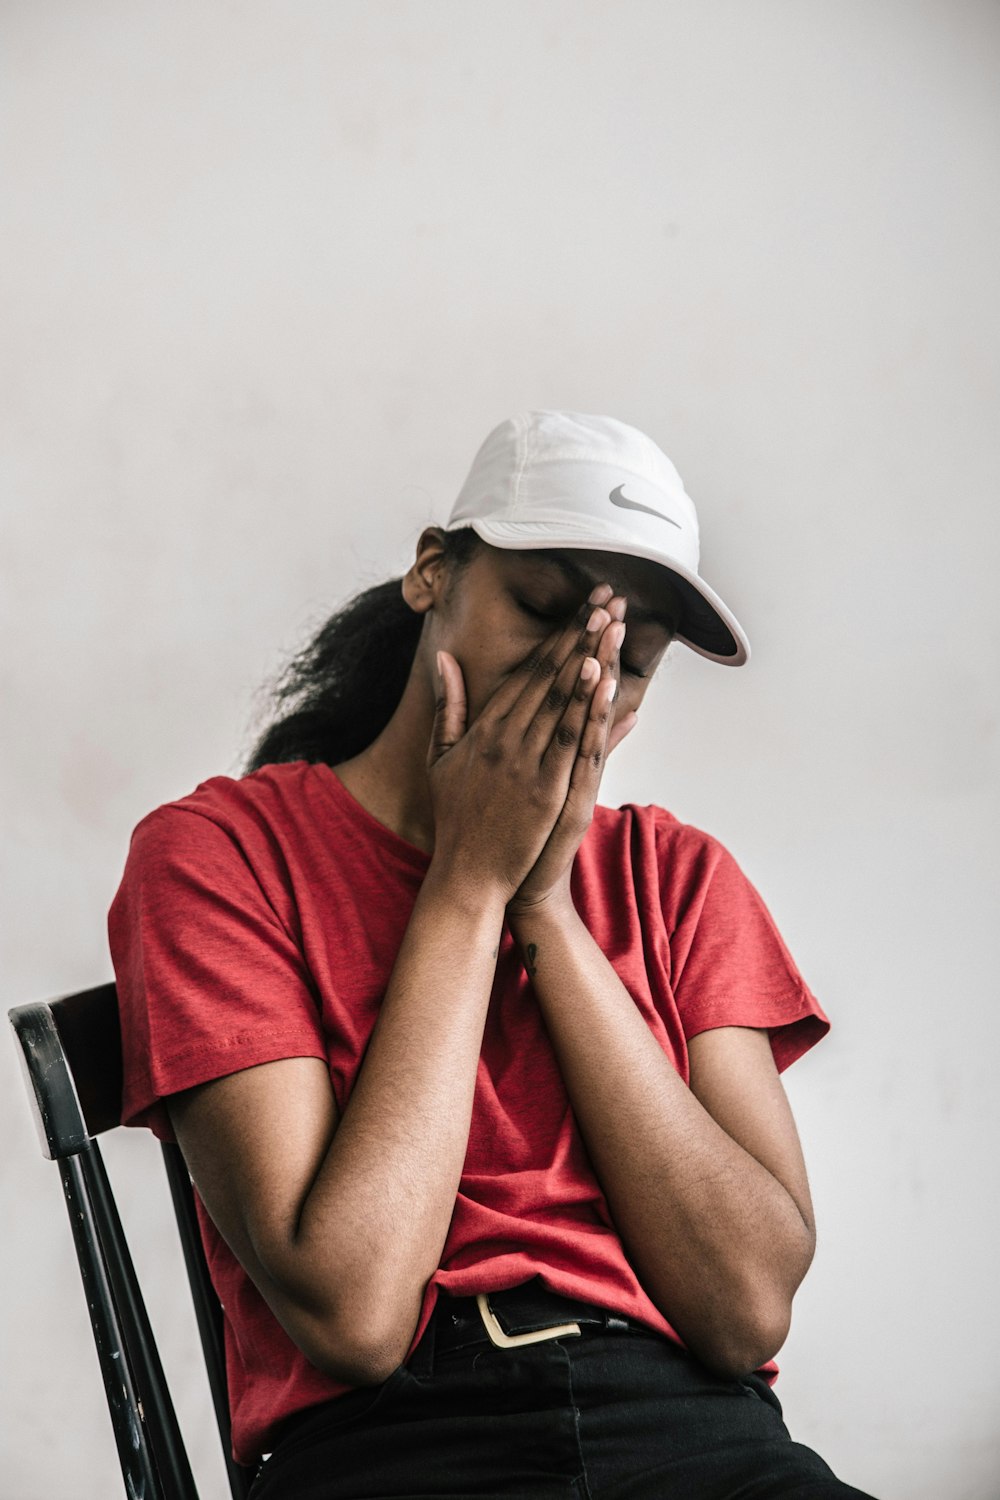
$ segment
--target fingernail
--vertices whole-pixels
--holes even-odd
[[[627,606],[627,601],[623,596],[612,600],[606,607],[611,617],[619,621],[624,620]]]
[[[602,583],[595,586],[588,598],[588,602],[592,604],[603,604],[612,592],[610,585],[606,583]]]
[[[443,681],[442,659],[442,655],[441,651],[436,651],[436,662],[437,672],[439,680]]]
[[[590,681],[599,675],[600,669],[600,665],[597,659],[593,657],[587,657],[581,666],[580,673],[582,679],[586,681]]]
[[[587,623],[586,630],[589,632],[594,632],[607,621],[607,611],[602,608],[595,608],[590,617]]]

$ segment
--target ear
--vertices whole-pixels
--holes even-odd
[[[417,545],[415,560],[401,581],[403,598],[412,610],[420,615],[428,612],[440,599],[445,581],[446,563],[442,529],[431,525],[423,530]]]

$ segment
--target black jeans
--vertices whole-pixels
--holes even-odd
[[[732,1379],[715,1375],[677,1345],[652,1331],[582,1327],[582,1333],[512,1349],[495,1348],[483,1330],[460,1347],[444,1347],[434,1331],[450,1318],[450,1300],[443,1297],[418,1349],[380,1385],[359,1389],[294,1418],[252,1487],[252,1500],[551,1500],[856,1500],[873,1499],[839,1480],[815,1451],[790,1440],[778,1398],[761,1376]]]

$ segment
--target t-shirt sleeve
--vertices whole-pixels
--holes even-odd
[[[174,1140],[163,1099],[176,1092],[252,1066],[290,1056],[327,1057],[318,1004],[299,946],[275,912],[236,837],[209,816],[168,804],[146,816],[133,834],[122,880],[108,914],[108,932],[121,1018],[124,1081],[122,1124],[148,1125],[161,1140]]]
[[[686,1038],[722,1025],[768,1029],[776,1065],[780,1072],[817,1043],[830,1030],[830,1022],[799,971],[763,899],[732,856],[718,840],[683,825],[675,825],[698,841],[691,849],[692,838],[671,840],[672,848],[661,849],[661,881],[670,952],[672,988]]]

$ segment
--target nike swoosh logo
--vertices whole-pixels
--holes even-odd
[[[682,529],[679,523],[672,518],[648,506],[625,497],[622,493],[624,486],[620,485],[609,494],[610,501],[616,507],[648,513],[666,521]]]

